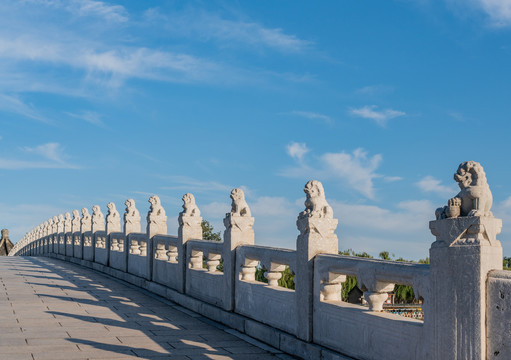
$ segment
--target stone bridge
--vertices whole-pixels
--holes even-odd
[[[36,358],[50,357],[52,342],[71,358],[159,357],[163,356],[216,359],[281,357],[292,356],[308,359],[511,359],[511,273],[502,270],[502,247],[497,238],[503,223],[491,214],[492,196],[481,164],[471,161],[460,164],[454,178],[462,190],[436,212],[436,220],[430,222],[430,230],[436,238],[430,249],[430,265],[351,257],[338,255],[338,240],[334,232],[338,223],[325,197],[323,186],[316,180],[305,185],[305,210],[298,215],[296,250],[256,246],[253,228],[254,220],[241,188],[231,192],[232,208],[224,220],[225,229],[223,242],[203,240],[200,213],[192,194],[184,194],[177,236],[167,235],[167,217],[158,197],[151,196],[146,231],[141,233],[140,215],[132,199],[127,199],[122,233],[120,216],[113,203],[109,203],[106,219],[97,205],[93,207],[91,216],[86,208],[55,217],[36,227],[17,243],[9,255],[37,256],[33,258],[6,258],[0,263],[6,295],[2,298],[12,308],[1,313],[22,332],[37,336],[20,335],[14,326],[8,326],[17,342]],[[412,285],[416,296],[423,299],[424,322],[384,312],[381,307],[395,284]],[[347,275],[356,276],[368,307],[342,302],[341,287]],[[295,290],[281,287],[278,282],[287,266],[294,275]],[[262,267],[267,283],[256,280],[255,274]],[[37,345],[47,346],[48,351],[38,352]]]

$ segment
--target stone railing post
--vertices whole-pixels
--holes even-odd
[[[136,208],[134,199],[129,199],[125,201],[126,208],[124,215],[124,233],[126,238],[125,241],[127,241],[127,238],[130,233],[140,233],[141,229],[140,220],[140,215],[138,210]]]
[[[179,213],[178,221],[179,225],[178,232],[178,241],[179,247],[177,250],[177,260],[180,272],[178,276],[179,281],[183,282],[177,287],[181,293],[185,293],[186,275],[186,268],[187,264],[186,255],[186,242],[193,239],[202,239],[202,218],[200,215],[200,211],[195,202],[195,197],[190,193],[188,193],[183,196],[183,211]],[[169,258],[175,255],[169,251]]]
[[[245,199],[244,192],[240,189],[233,189],[230,196],[232,200],[231,212],[227,214],[223,221],[226,229],[224,232],[224,243],[222,252],[224,279],[224,309],[230,311],[234,309],[235,280],[235,276],[237,276],[237,272],[235,268],[236,254],[236,248],[241,245],[254,245],[254,232],[253,227],[254,223],[254,219],[251,215],[251,211]]]
[[[295,285],[297,308],[297,337],[306,341],[312,341],[313,303],[313,299],[314,257],[318,254],[338,254],[338,239],[334,232],[338,224],[338,220],[333,218],[333,212],[326,200],[324,190],[322,185],[319,181],[311,180],[305,185],[304,192],[306,193],[305,210],[299,214],[297,221],[297,227],[300,232],[296,242],[296,247],[297,251]]]
[[[437,220],[429,222],[431,231],[436,238],[430,249],[430,303],[425,310],[425,321],[428,352],[426,358],[460,360],[464,359],[481,360],[486,358],[486,281],[489,270],[502,269],[503,254],[501,244],[495,237],[501,232],[502,221],[493,217],[490,208],[492,204],[492,197],[483,169],[479,163],[470,161],[460,164],[455,177],[461,189],[460,193],[448,201],[448,205],[436,211]]]
[[[121,224],[120,215],[116,208],[115,203],[111,202],[107,204],[108,212],[106,218],[106,232],[107,236],[111,234],[109,233],[116,232],[121,232]]]
[[[147,231],[148,239],[151,240],[153,236],[158,235],[167,235],[167,217],[164,209],[158,196],[154,195],[148,199],[150,205],[150,209],[147,216]]]

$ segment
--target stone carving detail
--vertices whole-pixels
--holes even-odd
[[[79,211],[75,209],[72,213],[73,214],[73,218],[71,223],[72,227],[72,232],[80,232],[80,215]]]
[[[55,216],[51,219],[53,220],[52,227],[52,231],[53,233],[57,233],[58,231],[58,218],[59,217]]]
[[[81,211],[82,215],[81,222],[81,230],[82,234],[84,232],[91,231],[92,220],[87,208],[82,208]]]
[[[48,236],[49,234],[49,230],[50,224],[49,226],[49,221],[45,221],[43,224],[43,236]]]
[[[454,180],[457,181],[460,188],[460,192],[455,197],[448,200],[448,205],[437,209],[435,213],[437,219],[454,218],[461,216],[479,216],[492,217],[493,215],[490,210],[492,205],[493,199],[486,177],[483,167],[478,162],[472,161],[468,161],[460,164],[454,176]]]
[[[64,232],[71,232],[72,230],[72,223],[71,214],[68,212],[66,212],[64,216]]]
[[[59,214],[57,218],[58,219],[57,223],[59,230],[61,227],[63,232],[64,220],[64,216],[63,214]],[[59,232],[61,232],[60,229]]]
[[[118,212],[114,203],[112,202],[111,202],[107,204],[108,211],[106,219],[107,225],[107,233],[109,234],[113,232],[120,232],[121,230],[121,225],[119,212]]]
[[[245,196],[243,190],[238,188],[234,188],[231,192],[230,196],[232,200],[230,216],[234,216],[247,217],[251,217],[251,212],[249,207],[245,199]]]
[[[92,229],[94,232],[99,231],[104,231],[105,227],[105,221],[104,216],[100,209],[99,205],[94,205],[92,209],[93,212],[92,217]]]
[[[151,205],[147,217],[147,232],[150,238],[155,235],[163,234],[167,234],[167,217],[164,209],[158,196],[153,195],[148,200]]]
[[[199,217],[200,215],[200,211],[195,201],[194,195],[190,193],[185,193],[182,198],[183,202],[184,202],[182,206],[184,210],[179,214],[182,216],[195,216]]]
[[[140,215],[138,211],[135,206],[135,202],[132,198],[125,201],[126,208],[124,215],[124,220],[125,226],[124,230],[126,235],[135,232],[140,232]]]
[[[312,180],[305,185],[304,191],[306,195],[305,205],[305,209],[301,214],[300,212],[299,218],[311,217],[316,218],[326,218],[333,219],[333,210],[329,205],[325,197],[324,189],[320,181]]]

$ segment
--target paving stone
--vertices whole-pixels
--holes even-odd
[[[160,301],[154,296],[81,266],[47,258],[20,258],[8,258],[8,263],[0,258],[0,335],[0,359],[66,360],[95,359],[178,359],[245,359],[277,359],[267,352],[246,342],[205,320],[199,315],[167,301]]]

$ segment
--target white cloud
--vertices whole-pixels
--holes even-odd
[[[343,152],[339,153],[325,153],[321,158],[325,165],[328,172],[331,176],[341,178],[346,182],[354,189],[358,191],[368,198],[374,198],[374,188],[373,179],[382,176],[375,173],[383,157],[379,153],[369,158],[367,152],[360,147],[351,154]]]
[[[403,180],[403,178],[398,176],[385,176],[384,175],[383,180],[387,182],[392,182],[399,181]]]
[[[25,169],[40,169],[47,168],[45,169],[56,168],[77,169],[81,168],[66,161],[69,157],[59,143],[49,143],[33,147],[25,147],[21,148],[26,154],[34,154],[40,157],[44,158],[44,160],[24,160],[18,159],[0,158],[0,169],[20,170]]]
[[[422,179],[415,184],[420,189],[425,192],[431,192],[435,193],[440,196],[449,196],[451,197],[456,195],[456,190],[454,186],[447,186],[442,184],[441,181],[431,176],[427,176]]]
[[[91,124],[102,127],[105,125],[101,119],[102,118],[101,114],[91,111],[83,111],[80,113],[76,113],[78,114],[67,112],[64,113],[74,118],[80,119],[85,121]]]
[[[406,115],[406,113],[401,111],[390,109],[377,110],[377,106],[371,105],[355,109],[351,109],[350,112],[352,115],[368,119],[374,120],[377,124],[381,126],[385,126],[388,120]]]
[[[23,102],[19,97],[2,94],[0,94],[0,111],[3,111],[17,114],[25,117],[30,119],[45,123],[51,123],[51,121],[34,109],[34,107]]]
[[[429,200],[418,200],[404,201],[397,204],[397,211],[393,211],[373,205],[350,204],[333,200],[335,201],[329,201],[334,211],[334,217],[339,218],[342,224],[348,226],[367,230],[368,229],[388,232],[389,234],[404,233],[412,233],[415,231],[423,231],[427,229],[429,220],[433,220],[435,207]]]
[[[496,27],[506,27],[511,26],[511,0],[447,0],[447,2],[456,6],[456,11],[466,12],[467,8],[469,10],[483,11],[488,18],[490,25]]]
[[[62,147],[59,143],[46,143],[33,148],[27,147],[22,148],[27,152],[37,154],[42,156],[57,163],[65,163],[65,160],[68,156],[64,153],[64,149]]]
[[[304,143],[293,142],[288,145],[287,145],[286,149],[288,154],[289,155],[300,162],[303,160],[303,156],[308,152],[310,151],[307,147],[305,143]]]
[[[358,89],[355,91],[357,94],[368,95],[373,95],[391,92],[395,89],[394,88],[390,86],[380,85],[370,85]]]
[[[280,175],[291,177],[309,178],[313,177],[327,179],[331,178],[343,180],[348,185],[362,194],[366,197],[372,199],[375,197],[375,193],[373,179],[383,177],[375,172],[382,160],[382,155],[378,154],[371,156],[362,148],[359,148],[350,153],[343,152],[339,153],[325,153],[319,157],[319,167],[314,168],[302,162],[299,167],[286,169],[280,172]],[[299,152],[292,153],[288,150],[289,155],[296,158]]]
[[[303,111],[292,111],[291,114],[295,115],[309,119],[315,120],[316,119],[324,121],[326,123],[332,123],[333,121],[329,116],[322,114],[313,112]]]
[[[198,192],[198,193],[210,191],[218,191],[225,192],[229,194],[234,187],[213,181],[202,181],[194,179],[189,177],[183,176],[169,176],[164,178],[166,178],[176,184],[176,185],[162,187],[162,189],[171,190],[182,190],[188,192]]]
[[[171,33],[192,37],[205,41],[213,39],[221,42],[225,45],[230,45],[234,43],[252,48],[257,47],[269,48],[283,52],[301,52],[310,48],[312,44],[310,41],[303,40],[294,35],[286,34],[283,29],[266,27],[256,22],[237,20],[231,20],[223,18],[216,14],[200,11],[190,10],[181,13],[175,12],[170,15],[163,14],[157,9],[153,8],[146,11],[145,15],[149,22],[162,21],[168,24],[167,30]]]
[[[12,38],[2,37],[0,34],[0,57],[4,59],[45,63],[49,65],[67,66],[85,71],[90,79],[101,81],[107,76],[106,84],[113,86],[120,86],[124,79],[131,78],[171,82],[186,82],[209,81],[214,79],[225,70],[222,66],[200,58],[185,54],[168,52],[140,47],[116,47],[112,50],[103,50],[104,44],[87,44],[81,39],[77,38],[66,41],[53,41],[48,38],[40,38],[36,36],[19,36]],[[236,75],[235,69],[232,74]]]
[[[93,17],[97,17],[107,21],[118,22],[124,22],[128,21],[128,14],[125,8],[120,5],[111,5],[102,1],[88,0],[22,0],[22,2],[32,5],[41,5],[64,10],[76,16]]]

